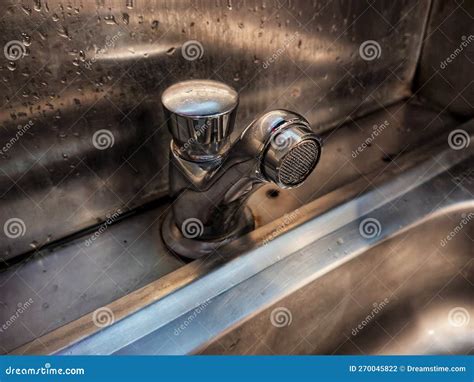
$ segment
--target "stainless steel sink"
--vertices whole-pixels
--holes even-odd
[[[101,354],[180,354],[184,353],[227,354],[252,354],[409,353],[470,353],[474,344],[473,263],[472,253],[474,193],[472,166],[474,157],[472,145],[460,150],[450,148],[445,136],[408,154],[376,176],[367,175],[297,208],[222,248],[217,255],[194,261],[105,306],[16,349],[15,353]],[[97,312],[109,315],[109,322],[97,326]],[[461,126],[472,133],[473,122]],[[266,196],[260,193],[261,205]],[[258,197],[252,203],[259,205]]]

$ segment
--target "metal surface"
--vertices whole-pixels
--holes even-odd
[[[472,313],[472,256],[472,225],[460,233],[455,245],[444,248],[443,240],[458,222],[461,214],[470,212],[474,206],[472,196],[473,146],[454,151],[443,136],[436,145],[430,145],[402,158],[384,172],[384,181],[364,193],[367,182],[363,179],[304,206],[279,234],[272,235],[285,220],[275,221],[222,248],[221,256],[196,261],[157,281],[155,290],[173,280],[177,287],[168,293],[154,296],[155,300],[147,306],[86,338],[76,335],[76,344],[68,346],[61,345],[61,337],[54,333],[22,348],[16,352],[58,352],[62,354],[107,354],[111,353],[168,354],[202,351],[213,352],[276,352],[281,353],[336,352],[350,329],[357,327],[382,296],[394,303],[380,319],[389,315],[389,322],[395,322],[408,305],[420,318],[427,318],[427,326],[410,326],[416,332],[411,338],[409,347],[396,350],[400,352],[466,352],[472,344],[472,327],[450,316],[454,308]],[[425,327],[436,334],[444,348],[434,348],[427,343],[412,341],[423,337]],[[293,312],[294,323],[275,318],[270,309],[281,308],[280,304],[288,304],[285,313]],[[135,304],[140,292],[108,306],[112,311],[124,304]],[[73,332],[82,326],[72,324],[61,333]],[[380,353],[385,349],[375,345],[366,352]],[[332,201],[332,208],[321,215],[321,208]],[[348,298],[359,298],[359,306],[348,303]],[[444,302],[430,304],[438,296],[446,297]],[[472,133],[472,123],[461,128]],[[464,342],[457,341],[450,333],[456,333]],[[91,319],[90,315],[81,319],[82,324]],[[387,246],[393,248],[390,254],[385,253]],[[349,195],[354,192],[360,195],[352,199]],[[373,285],[385,285],[386,290]],[[368,218],[373,225],[366,226]]]
[[[425,37],[417,76],[414,86],[414,90],[431,103],[458,116],[462,119],[468,119],[474,117],[474,83],[472,74],[474,59],[474,31],[472,27],[474,16],[474,1],[453,1],[434,0]]]
[[[288,108],[306,116],[317,132],[322,132],[348,118],[361,115],[396,102],[409,94],[420,48],[424,21],[428,15],[429,1],[374,2],[298,1],[284,2],[241,1],[193,2],[186,6],[181,2],[130,1],[114,0],[103,2],[11,0],[0,3],[1,47],[18,40],[26,53],[16,60],[0,59],[0,140],[3,146],[16,139],[19,125],[25,128],[30,120],[34,123],[7,151],[1,150],[0,183],[1,194],[0,225],[12,218],[22,219],[26,227],[24,235],[14,240],[2,236],[0,242],[0,258],[5,260],[93,225],[119,209],[125,212],[167,193],[168,134],[163,113],[158,106],[161,93],[170,84],[193,78],[207,78],[232,83],[241,95],[240,110],[236,118],[236,135],[262,110]],[[362,58],[359,52],[362,42],[376,40],[381,46],[380,56],[370,61]],[[95,146],[93,139],[96,133],[101,135]]]
[[[179,132],[186,126],[191,126],[202,118],[200,112],[201,106],[194,106],[192,111],[180,116],[182,125],[176,127],[174,115],[178,108],[170,112],[169,127],[174,137],[178,136],[178,143],[173,137],[170,165],[170,174],[171,194],[176,198],[168,217],[164,220],[162,231],[163,239],[169,249],[185,257],[194,259],[213,254],[219,247],[252,230],[255,226],[253,217],[244,204],[255,191],[266,183],[271,182],[282,188],[298,187],[305,181],[317,164],[321,155],[321,144],[317,135],[312,132],[308,122],[301,115],[285,110],[275,110],[264,113],[253,121],[235,142],[226,149],[216,147],[211,144],[197,142],[176,150],[179,145],[183,145]],[[213,88],[204,91],[205,83],[189,81],[183,85],[177,84],[166,91],[165,108],[170,106],[169,98],[185,96],[174,92],[180,93],[184,86],[186,94],[191,92],[198,93],[187,99],[187,103],[197,104],[202,103],[220,104],[220,99],[214,100]],[[236,106],[236,102],[229,107],[214,109],[216,115],[208,114],[205,119],[215,119],[224,116]],[[228,92],[227,86],[223,84],[209,84],[210,86],[223,88]],[[312,150],[302,148],[310,144],[314,145]],[[298,164],[294,158],[299,158]]]
[[[40,251],[33,256],[18,264],[0,272],[0,322],[5,322],[14,314],[17,305],[33,298],[35,302],[7,331],[0,332],[0,350],[8,351],[40,337],[42,343],[34,342],[25,348],[41,353],[48,352],[50,347],[57,348],[59,340],[62,347],[74,342],[87,328],[89,335],[100,329],[93,322],[90,314],[116,298],[125,300],[120,306],[113,309],[116,320],[142,308],[209,270],[202,268],[199,261],[185,278],[181,272],[175,279],[173,272],[162,281],[158,279],[165,274],[178,268],[180,263],[167,252],[160,239],[159,231],[163,213],[170,205],[152,209],[133,218],[128,217],[119,222],[111,221],[104,233],[101,225],[62,246]],[[419,105],[400,103],[343,126],[325,135],[325,159],[302,187],[277,191],[273,185],[263,186],[248,200],[258,228],[274,221],[293,222],[299,214],[291,213],[310,201],[319,200],[318,215],[355,196],[363,189],[368,189],[392,174],[392,168],[401,171],[416,163],[412,160],[401,163],[399,159],[427,144],[436,136],[447,140],[449,131],[456,127],[456,121],[444,114],[440,114]],[[386,126],[373,143],[362,151],[358,151],[360,144],[373,134],[374,126]],[[344,188],[349,182],[358,181],[364,184],[359,188]],[[268,235],[268,239],[285,230],[286,226],[280,224],[277,230]],[[71,328],[65,324],[83,317],[80,325]],[[100,229],[101,234],[86,247],[85,242]],[[46,341],[44,337],[50,332],[53,339]],[[44,286],[59,287],[55,292]],[[141,265],[137,263],[130,253],[140,260]],[[321,197],[331,192],[332,197]],[[142,290],[135,290],[148,283]],[[104,271],[97,274],[97,269]],[[112,280],[119,284],[119,289]]]

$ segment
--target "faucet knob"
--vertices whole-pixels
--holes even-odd
[[[173,148],[174,152],[185,159],[195,161],[203,161],[225,153],[230,146],[230,135],[233,129],[238,101],[238,94],[235,89],[223,83],[211,80],[190,80],[177,83],[167,88],[162,95],[162,102],[167,120],[168,127],[173,139]]]

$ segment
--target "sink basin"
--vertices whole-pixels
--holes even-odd
[[[173,354],[194,353],[217,354],[332,354],[469,353],[474,343],[473,264],[472,253],[474,193],[472,174],[473,146],[458,151],[450,148],[444,136],[437,142],[408,154],[376,176],[363,176],[278,218],[225,246],[216,255],[194,261],[114,301],[16,349],[13,353],[98,354]],[[97,326],[97,313],[107,313],[109,321]],[[462,127],[471,132],[472,122]]]
[[[474,343],[474,261],[471,250],[474,237],[474,223],[463,225],[463,221],[474,220],[473,204],[444,211],[365,251],[273,305],[200,351],[209,354],[221,353],[244,354],[465,354],[471,353]],[[443,247],[442,240],[457,230],[462,227],[453,240]],[[326,256],[337,256],[338,246],[336,242]],[[283,282],[292,275],[286,274],[271,282]],[[316,248],[303,250],[311,256],[317,256]]]

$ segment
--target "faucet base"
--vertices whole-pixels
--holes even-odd
[[[208,241],[195,238],[189,238],[185,237],[175,223],[172,211],[168,212],[161,227],[162,238],[168,249],[177,254],[188,258],[195,259],[218,252],[219,248],[244,234],[254,230],[254,218],[249,208],[246,206],[240,215],[240,219],[235,229],[231,232],[221,239],[217,239]]]

